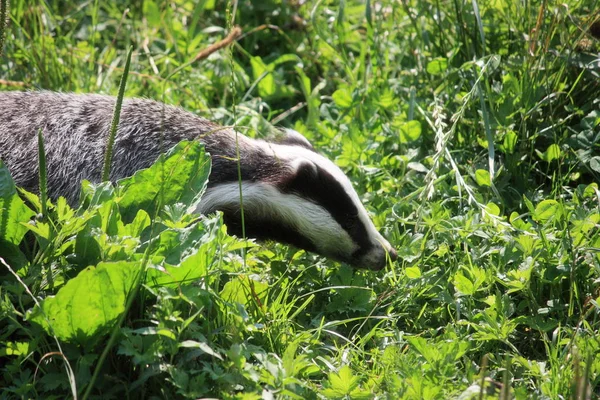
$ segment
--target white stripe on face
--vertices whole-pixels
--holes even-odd
[[[308,200],[294,194],[281,193],[277,188],[270,184],[261,182],[242,182],[242,195],[244,211],[247,215],[252,215],[254,221],[267,220],[273,220],[280,221],[310,241],[321,254],[338,259],[342,258],[349,260],[351,254],[357,250],[357,246],[347,232],[334,220],[329,212],[322,207]],[[230,208],[238,209],[240,201],[239,185],[236,181],[217,185],[208,189],[202,198],[201,203],[196,211],[200,213],[207,213]]]
[[[365,228],[369,237],[369,241],[374,248],[371,255],[365,255],[365,258],[370,259],[374,258],[373,252],[382,253],[375,249],[382,248],[383,252],[393,253],[394,251],[388,241],[378,232],[358,196],[347,176],[331,161],[315,152],[300,146],[281,145],[279,144],[261,141],[257,141],[268,153],[272,153],[273,156],[287,162],[287,164],[292,165],[297,169],[305,161],[312,162],[333,176],[343,188],[346,194],[352,201],[358,211],[358,218]]]

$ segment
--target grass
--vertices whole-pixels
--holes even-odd
[[[579,399],[600,398],[600,190],[600,114],[598,106],[598,2],[591,0],[562,2],[442,1],[245,2],[224,4],[212,1],[93,2],[12,0],[0,64],[0,89],[40,89],[117,94],[130,46],[133,50],[124,96],[144,96],[177,105],[252,136],[266,137],[273,122],[296,129],[347,172],[381,230],[399,252],[400,260],[380,272],[361,271],[279,244],[250,245],[227,235],[218,215],[200,220],[184,211],[198,200],[206,181],[208,161],[199,145],[182,142],[139,180],[83,186],[84,200],[76,210],[58,198],[43,203],[36,195],[16,191],[5,166],[0,167],[0,398],[252,398]],[[236,24],[243,34],[228,47],[205,57],[202,50],[226,37]],[[170,187],[160,208],[151,202],[157,187]],[[197,192],[168,183],[191,179]],[[174,176],[162,176],[160,163],[171,163]]]

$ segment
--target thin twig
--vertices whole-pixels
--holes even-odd
[[[210,45],[204,49],[199,52],[194,58],[192,62],[196,62],[206,58],[213,53],[229,45],[241,35],[242,31],[239,26],[234,26],[228,35],[223,39],[215,43]]]
[[[0,85],[6,86],[21,87],[26,87],[30,85],[26,83],[19,81],[12,81],[8,80],[0,79]]]

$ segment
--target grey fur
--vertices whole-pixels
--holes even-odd
[[[106,142],[116,98],[100,95],[79,95],[48,92],[5,92],[0,94],[0,157],[5,162],[18,185],[30,191],[37,191],[38,181],[37,148],[37,131],[42,128],[47,153],[48,191],[50,198],[65,196],[70,204],[75,204],[79,195],[80,181],[84,178],[96,183],[100,180]],[[211,175],[211,184],[227,181],[237,180],[236,147],[234,132],[181,109],[146,99],[126,99],[123,103],[120,122],[116,137],[111,168],[111,180],[130,176],[138,170],[149,167],[161,154],[182,140],[200,139],[213,157],[213,171]],[[247,180],[276,179],[283,173],[280,161],[269,157],[259,148],[252,144],[253,140],[242,135],[237,135],[241,151],[242,179]]]
[[[50,92],[2,92],[0,96],[0,158],[5,162],[17,184],[27,190],[36,192],[38,187],[37,132],[42,129],[45,143],[48,178],[48,193],[50,198],[64,197],[74,206],[78,199],[81,180],[100,181],[106,142],[116,98],[100,95],[81,95]],[[125,99],[123,104],[113,152],[110,179],[115,180],[133,175],[138,170],[149,167],[161,154],[182,140],[200,140],[212,157],[212,169],[208,188],[238,180],[236,156],[236,133],[231,129],[222,127],[179,108],[144,99]],[[267,143],[238,134],[242,181],[266,183],[276,187],[283,187],[296,173],[295,167],[277,158]],[[257,239],[279,239],[319,253],[318,247],[301,240],[294,241],[294,231],[278,238],[280,227],[275,225],[266,230],[258,226],[257,232],[269,232],[268,236]],[[284,141],[286,145],[312,148],[306,140],[291,133]],[[225,220],[234,221],[240,210],[225,209]],[[353,263],[350,254],[325,254]],[[383,249],[376,258],[380,268],[386,260]],[[369,247],[378,246],[370,239]],[[293,226],[287,225],[283,228],[293,230]],[[387,243],[386,251],[393,252]]]

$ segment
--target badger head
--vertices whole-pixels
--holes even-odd
[[[334,163],[317,153],[306,139],[298,132],[286,130],[284,138],[275,143],[244,138],[244,142],[240,145],[241,181],[233,179],[232,171],[224,172],[233,161],[224,162],[214,158],[209,187],[202,200],[199,211],[205,213],[217,210],[222,211],[224,219],[230,233],[242,235],[242,211],[246,236],[262,240],[273,240],[288,244],[338,260],[359,268],[380,269],[386,265],[388,259],[396,260],[396,252],[376,229],[348,178]]]

